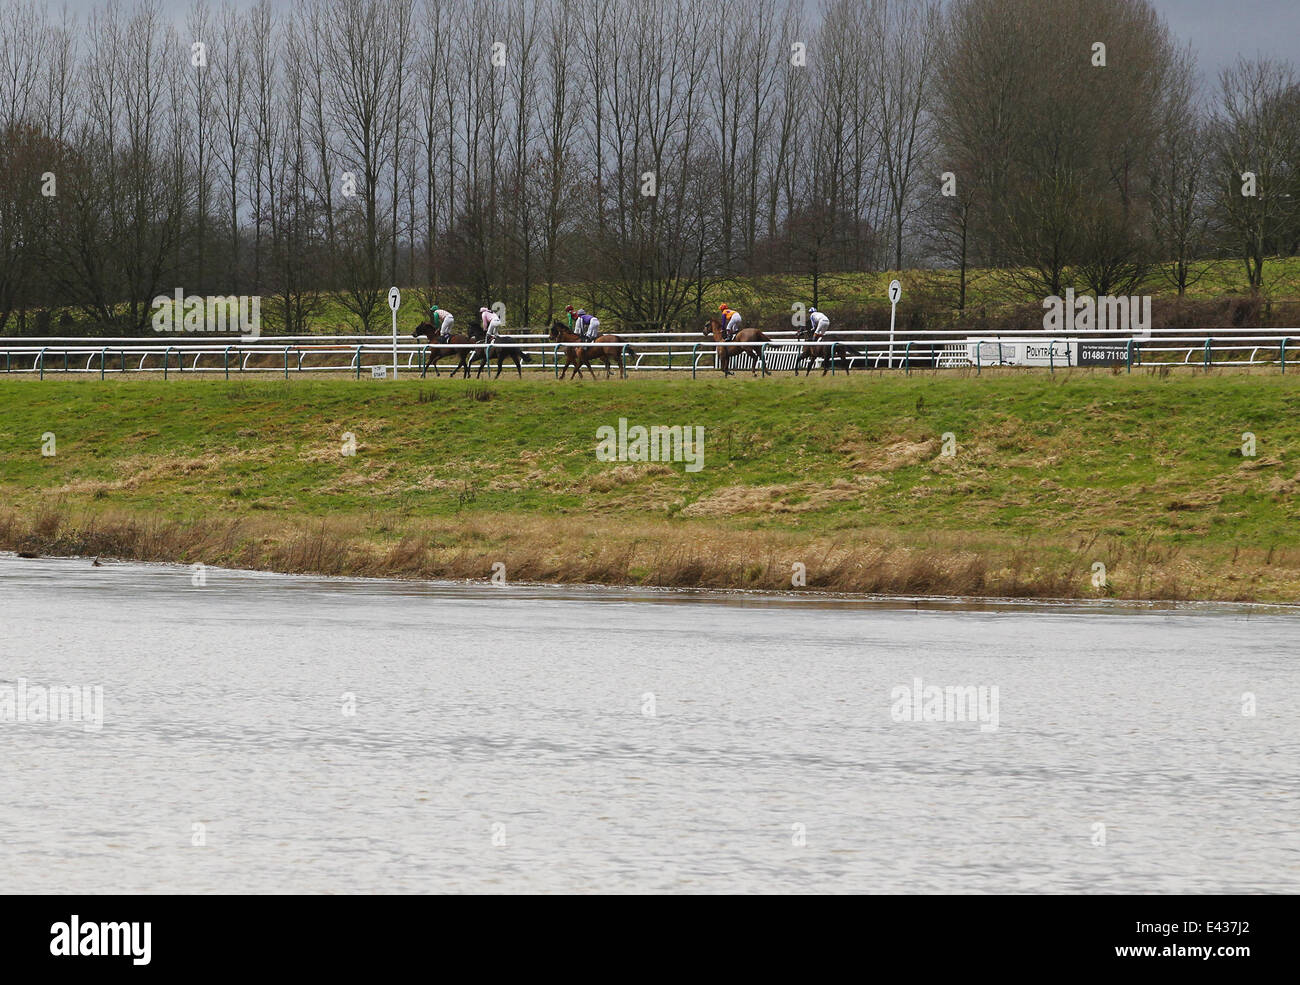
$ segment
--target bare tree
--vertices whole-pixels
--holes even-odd
[[[1300,123],[1296,116],[1298,85],[1292,66],[1267,59],[1243,60],[1220,74],[1219,106],[1214,123],[1218,186],[1218,211],[1223,229],[1234,239],[1253,293],[1263,289],[1265,259],[1281,240],[1286,229],[1294,226],[1300,203],[1295,177],[1300,164]]]

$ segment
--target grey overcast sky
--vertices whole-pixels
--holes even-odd
[[[1203,84],[1212,89],[1221,70],[1230,65],[1241,55],[1252,57],[1260,54],[1290,61],[1300,70],[1300,0],[1151,0],[1155,8],[1163,15],[1176,37],[1191,44],[1196,53]]]
[[[1220,70],[1235,61],[1239,54],[1253,57],[1259,54],[1290,60],[1300,70],[1300,0],[1150,0],[1157,10],[1164,16],[1175,36],[1185,43],[1190,42],[1196,53],[1203,84],[1207,90],[1213,90]],[[162,0],[164,7],[181,23],[190,0]],[[64,0],[72,10],[85,14],[95,5],[95,0]],[[805,0],[806,9],[811,13],[819,6],[818,0]],[[50,0],[49,6],[52,13],[61,7],[61,0]],[[273,0],[277,8],[288,6],[288,0]],[[1085,6],[1090,0],[1078,0]]]

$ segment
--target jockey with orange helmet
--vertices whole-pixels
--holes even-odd
[[[724,302],[720,306],[723,334],[726,341],[733,341],[741,327],[741,315]]]

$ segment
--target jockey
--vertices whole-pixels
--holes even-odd
[[[809,305],[809,324],[816,339],[820,341],[825,332],[830,328],[830,318],[814,306]]]
[[[484,329],[485,339],[490,343],[496,342],[500,335],[500,330],[502,326],[502,319],[495,312],[487,308],[482,309],[484,316]]]
[[[452,333],[452,327],[454,324],[454,315],[449,311],[431,305],[430,309],[432,321],[440,321],[439,334],[444,343],[448,342]]]
[[[741,327],[742,320],[740,314],[730,308],[728,304],[724,303],[719,306],[722,318],[724,340],[729,341],[734,340]]]
[[[574,322],[576,315],[574,306],[570,304],[566,306],[565,311],[569,330],[573,331]]]
[[[582,339],[589,342],[593,341],[599,336],[599,320],[593,315],[586,313],[584,309],[579,309],[576,314],[574,325],[577,332]]]

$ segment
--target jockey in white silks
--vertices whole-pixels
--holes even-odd
[[[809,323],[815,338],[820,341],[825,333],[830,327],[830,320],[828,316],[813,306],[809,307]]]

